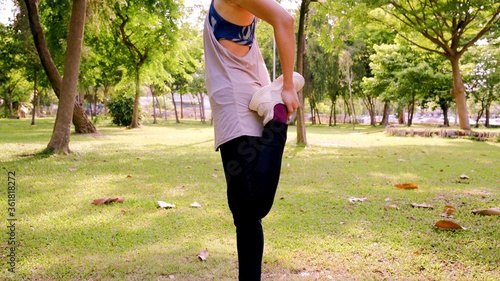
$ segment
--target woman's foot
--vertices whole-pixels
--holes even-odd
[[[283,76],[281,75],[270,84],[263,87],[256,92],[253,96],[249,104],[250,109],[257,112],[260,116],[264,117],[263,123],[264,125],[275,118],[274,108],[278,104],[283,104],[283,101],[281,95],[283,84]],[[295,89],[297,92],[301,90],[304,84],[304,78],[298,72],[293,72],[293,81]],[[282,117],[281,111],[276,121],[282,122]],[[286,121],[282,123],[286,123]]]

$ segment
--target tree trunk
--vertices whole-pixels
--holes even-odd
[[[465,88],[463,83],[461,74],[460,70],[460,66],[459,57],[451,57],[450,60],[452,65],[453,85],[451,90],[451,94],[455,101],[458,115],[459,119],[459,125],[460,129],[465,130],[469,130],[471,129],[470,125],[465,92]]]
[[[27,7],[30,28],[33,35],[35,45],[43,67],[56,96],[59,98],[62,86],[62,79],[47,47],[39,17],[38,6],[38,0],[24,0]],[[75,101],[73,112],[73,123],[75,126],[76,133],[86,134],[91,133],[96,133],[97,130],[85,113],[85,111],[80,108],[79,104]]]
[[[404,107],[402,107],[400,112],[398,120],[398,124],[402,125],[406,123],[405,118],[405,112]]]
[[[35,125],[35,121],[36,109],[37,109],[36,105],[37,95],[38,97],[37,90],[37,70],[35,66],[34,71],[34,77],[33,94],[34,94],[33,99],[32,119],[31,125]]]
[[[412,98],[408,106],[407,121],[408,119],[407,126],[409,127],[413,126],[412,125],[413,118],[415,105],[415,98],[416,96],[414,92],[412,95]]]
[[[298,32],[297,37],[297,72],[304,76],[305,54],[306,54],[305,43],[305,32],[306,16],[308,12],[311,0],[302,0],[301,4],[299,22]],[[307,145],[306,133],[305,124],[305,117],[304,108],[305,100],[303,90],[300,90],[298,94],[299,101],[300,105],[296,112],[297,130],[297,144],[303,145]]]
[[[136,71],[135,92],[135,96],[133,108],[133,113],[132,120],[130,126],[130,128],[139,128],[138,113],[139,109],[140,97],[140,73],[139,75],[140,68],[136,66]]]
[[[41,115],[41,109],[40,104],[42,93],[43,92],[39,92],[37,93],[36,106],[36,117],[40,117]]]
[[[201,103],[200,113],[202,117],[201,118],[202,123],[205,124],[206,124],[206,118],[205,111],[204,100],[203,93],[199,93],[200,97],[200,105]]]
[[[374,127],[376,126],[375,113],[375,103],[374,99],[371,98],[367,96],[367,97],[363,99],[363,101],[366,107],[370,117],[370,125]]]
[[[334,124],[332,125],[336,126],[337,123],[336,114],[337,116],[336,111],[336,100],[333,104],[333,112]]]
[[[71,130],[71,123],[73,115],[79,71],[85,22],[86,8],[86,0],[73,0],[73,4],[67,42],[68,43],[65,61],[65,71],[60,94],[59,103],[54,129],[51,139],[47,147],[46,152],[53,153],[70,153],[69,145]]]
[[[315,102],[313,97],[311,97],[310,100],[309,104],[310,104],[311,118],[311,122],[314,126],[316,124],[315,107]]]
[[[448,115],[448,112],[449,106],[446,100],[442,99],[440,99],[440,107],[443,113],[444,122],[443,120],[443,126],[448,127],[450,126]]]
[[[389,110],[390,104],[387,102],[384,103],[383,115],[382,119],[380,123],[380,125],[387,126],[389,123]]]
[[[330,107],[329,122],[329,126],[332,126],[333,116],[334,107],[333,103],[331,107]]]
[[[485,98],[481,99],[481,109],[478,111],[476,119],[476,123],[474,127],[477,128],[479,128],[479,123],[482,116],[484,112],[485,104],[484,99]]]
[[[486,109],[485,110],[485,127],[489,128],[490,126],[489,118],[490,114],[490,105],[487,105]]]
[[[163,115],[160,103],[159,104],[158,96],[155,96],[156,100],[156,102],[159,112],[159,116],[162,116]]]
[[[154,86],[151,85],[149,86],[152,98],[153,104],[153,120],[154,118],[153,124],[158,124],[156,116],[156,106],[155,101]]]
[[[353,99],[352,88],[352,81],[351,70],[349,67],[348,72],[348,87],[350,99],[352,116],[351,119],[352,117],[351,123],[352,121],[352,128],[355,129],[356,120],[356,116]]]
[[[177,108],[174,98],[174,94],[172,91],[171,95],[172,97],[172,101],[174,108],[175,117],[176,119],[176,123],[180,123],[178,115]],[[182,102],[181,103],[182,105]]]

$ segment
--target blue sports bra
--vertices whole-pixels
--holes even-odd
[[[255,35],[255,31],[256,19],[255,17],[250,25],[246,26],[240,26],[232,23],[226,20],[219,15],[215,9],[213,0],[210,6],[209,13],[210,24],[214,30],[213,32],[216,39],[224,39],[229,40],[238,44],[246,46],[252,46]]]

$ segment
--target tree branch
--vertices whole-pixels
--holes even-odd
[[[62,78],[53,60],[49,50],[47,46],[40,20],[38,8],[38,0],[24,0],[27,8],[30,27],[33,37],[35,46],[39,55],[42,65],[44,69],[47,74],[49,81],[57,97],[59,98],[61,90],[62,84]]]

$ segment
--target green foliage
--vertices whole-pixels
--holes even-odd
[[[107,106],[112,119],[113,124],[120,126],[128,126],[131,124],[133,111],[134,99],[133,97],[122,95],[120,95],[114,98],[113,98],[108,102]],[[140,120],[140,113],[139,118]]]

